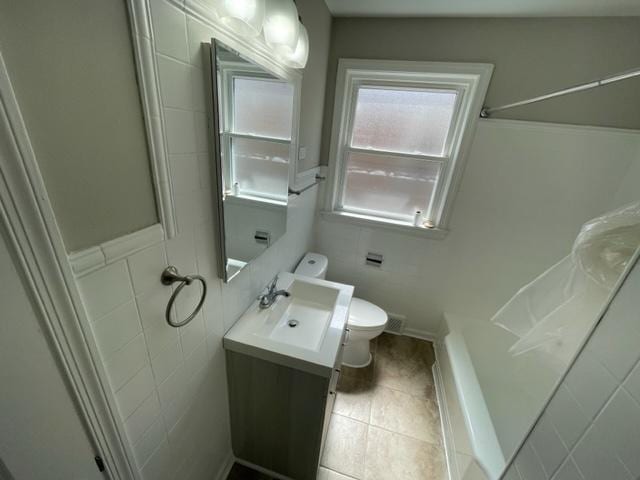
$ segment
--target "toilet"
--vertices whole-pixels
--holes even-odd
[[[342,364],[349,367],[360,368],[368,366],[372,358],[370,351],[370,340],[380,335],[386,327],[388,318],[386,312],[379,307],[365,300],[353,297],[351,303],[348,324],[348,330],[343,356]],[[327,256],[315,253],[307,253],[299,263],[294,274],[315,278],[325,279],[328,265]]]

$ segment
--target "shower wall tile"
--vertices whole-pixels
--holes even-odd
[[[516,467],[522,479],[523,480],[544,480],[548,478],[545,472],[541,462],[531,445],[531,441],[527,440],[522,447],[515,461]]]
[[[152,21],[156,47],[157,51],[163,54],[185,62],[189,60],[187,43],[186,42],[186,18],[185,14],[164,0],[152,0],[151,7]]]
[[[160,415],[161,411],[160,404],[158,398],[157,392],[154,390],[130,416],[125,420],[125,430],[130,441],[133,444],[137,443],[147,430]]]
[[[153,390],[154,386],[154,381],[150,366],[148,365],[142,369],[116,393],[116,400],[122,418],[126,419],[137,409]]]
[[[113,355],[111,359],[105,362],[105,368],[109,377],[110,385],[115,392],[137,373],[148,361],[148,356],[144,336],[141,332],[132,340],[115,354]]]
[[[640,361],[638,357],[638,342],[631,344],[624,337],[634,338],[640,322],[638,303],[640,296],[640,266],[637,262],[584,348],[548,405],[522,450],[517,453],[515,463],[524,480],[538,479],[535,459],[539,459],[545,470],[543,478],[558,480],[627,480],[640,478]]]
[[[546,413],[555,427],[566,448],[572,448],[590,423],[590,419],[586,415],[565,385],[561,385],[549,404]]]
[[[187,63],[180,62],[168,57],[158,56],[158,66],[160,77],[160,86],[162,101],[165,107],[175,108],[188,110],[192,109],[191,78],[191,68]]]
[[[161,417],[157,417],[150,427],[145,432],[137,443],[134,444],[133,449],[136,462],[139,468],[143,466],[151,456],[161,442],[166,441],[167,435],[164,423]]]
[[[91,321],[96,321],[133,298],[133,293],[125,261],[120,261],[102,268],[79,279],[78,286]]]
[[[602,439],[622,462],[635,478],[640,478],[640,457],[639,453],[640,443],[640,405],[623,389],[618,389],[601,413],[594,424],[602,436]]]
[[[135,295],[138,296],[151,290],[152,288],[157,286],[158,280],[158,275],[157,266],[166,262],[166,254],[164,244],[151,247],[130,256],[127,261],[132,280]]]
[[[179,154],[196,153],[197,149],[195,141],[195,125],[193,113],[191,111],[168,108],[164,108],[166,134],[168,149],[170,154]]]
[[[595,417],[616,388],[618,384],[615,378],[607,368],[599,362],[595,354],[590,348],[590,342],[580,355],[566,377],[565,384],[584,412],[591,420]]]
[[[624,386],[628,392],[632,395],[638,404],[640,404],[640,362],[630,374],[625,383]]]
[[[119,307],[94,323],[93,328],[98,346],[103,359],[107,361],[138,335],[141,331],[141,326],[135,302],[132,300],[127,303]]]
[[[578,470],[573,460],[569,457],[561,467],[558,472],[553,478],[556,480],[584,480],[584,478]]]
[[[578,443],[572,455],[576,462],[578,468],[586,480],[600,480],[605,479],[618,480],[630,480],[633,478],[616,456],[614,451],[610,449],[600,430],[593,425]]]
[[[568,452],[553,424],[550,419],[550,416],[545,413],[539,421],[530,436],[531,444],[537,455],[542,465],[547,477],[551,477],[555,472],[567,456]]]

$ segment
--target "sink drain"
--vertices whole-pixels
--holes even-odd
[[[294,319],[290,319],[288,322],[288,326],[292,328],[296,327],[299,323],[299,321]]]

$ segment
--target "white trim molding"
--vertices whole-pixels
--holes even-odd
[[[64,245],[35,157],[4,61],[0,52],[0,222],[7,232],[10,245],[15,252],[42,323],[44,333],[49,337],[52,352],[58,359],[63,374],[69,381],[70,390],[86,423],[88,433],[99,455],[104,459],[107,476],[114,479],[138,479],[133,453],[128,444],[86,314],[67,257]]]
[[[98,269],[108,264],[129,256],[134,253],[161,242],[166,238],[161,224],[156,224],[146,228],[87,249],[69,254],[68,257],[69,262],[76,277],[81,277]]]
[[[160,94],[158,67],[149,5],[148,0],[127,0],[129,12],[136,68],[144,120],[147,136],[151,167],[154,183],[158,213],[160,221],[168,238],[174,237],[177,233],[177,224],[171,178],[171,171],[166,140],[165,132],[165,123]]]
[[[340,59],[338,65],[329,164],[328,194],[325,199],[324,210],[333,215],[342,215],[344,220],[373,227],[391,227],[406,232],[424,232],[424,236],[441,239],[446,233],[452,203],[457,191],[493,69],[491,64],[348,59]],[[381,88],[437,89],[456,92],[456,101],[450,131],[447,136],[443,156],[420,155],[365,148],[357,148],[351,145],[351,139],[355,113],[357,93],[362,86]],[[392,220],[393,214],[381,215],[380,212],[348,210],[342,205],[343,198],[346,156],[350,152],[383,155],[434,163],[440,171],[426,217],[433,222],[435,229],[413,225],[413,219],[408,220],[403,216]]]

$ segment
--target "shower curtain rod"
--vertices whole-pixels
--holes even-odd
[[[512,103],[497,107],[483,107],[480,113],[480,118],[489,118],[492,113],[516,107],[530,104],[565,95],[596,88],[620,81],[635,77],[640,76],[640,67],[630,70],[606,77],[590,82],[578,85],[553,92],[533,98]]]

